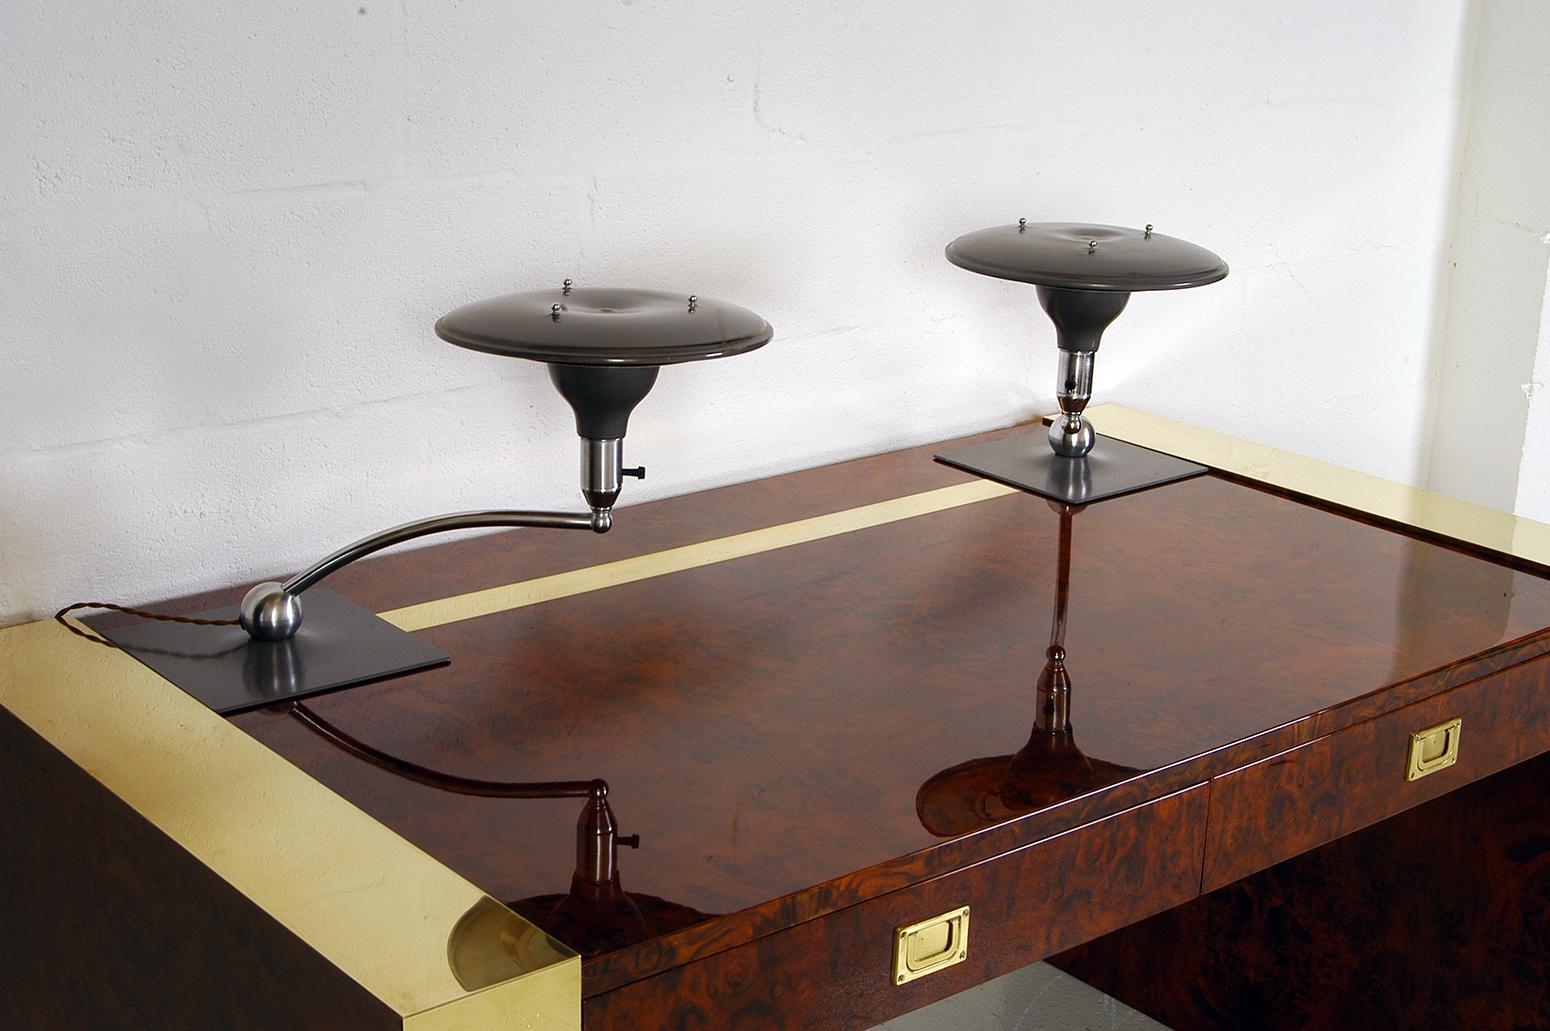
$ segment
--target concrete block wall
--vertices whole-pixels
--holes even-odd
[[[435,0],[95,4],[10,0],[0,14],[0,626],[88,597],[130,602],[290,571],[347,539],[411,517],[478,505],[567,506],[577,501],[573,426],[540,367],[454,350],[430,333],[442,311],[494,293],[576,282],[637,284],[727,298],[761,311],[778,329],[773,345],[749,357],[667,370],[633,421],[627,458],[652,470],[629,503],[1010,423],[1052,408],[1053,336],[1029,289],[973,276],[946,264],[941,248],[958,233],[1020,217],[1146,223],[1217,249],[1234,267],[1226,282],[1200,291],[1138,297],[1109,333],[1098,361],[1098,399],[1121,401],[1408,482],[1423,476],[1432,326],[1453,183],[1463,3],[1298,3],[700,3],[520,4]]]

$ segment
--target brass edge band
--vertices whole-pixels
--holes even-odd
[[[1550,525],[1519,517],[1399,483],[1112,403],[1089,408],[1096,429],[1101,433],[1201,463],[1240,476],[1538,564],[1550,566]]]
[[[422,1031],[472,1026],[460,1017],[477,994],[481,1011],[498,997],[520,1014],[529,998],[570,1000],[568,1016],[541,1024],[512,1020],[478,1027],[579,1029],[580,959],[374,819],[123,652],[91,643],[50,620],[0,630],[0,703],[173,840],[393,1011]],[[494,932],[470,942],[456,938],[467,914],[495,907]],[[480,977],[472,991],[449,958],[454,945]],[[523,948],[501,947],[502,934]]]

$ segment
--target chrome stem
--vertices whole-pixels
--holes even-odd
[[[1051,424],[1049,431],[1050,445],[1056,454],[1069,458],[1083,457],[1091,451],[1094,441],[1094,431],[1082,415],[1091,398],[1095,352],[1089,351],[1079,352],[1060,350],[1056,392],[1060,413]]]

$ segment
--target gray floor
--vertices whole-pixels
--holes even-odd
[[[1165,1026],[1044,963],[1037,963],[912,1013],[877,1026],[876,1031],[1108,1031],[1169,1031]]]

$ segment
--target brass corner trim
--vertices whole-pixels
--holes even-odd
[[[1550,525],[1271,447],[1115,404],[1104,404],[1088,409],[1097,430],[1102,433],[1204,464],[1213,468],[1529,562],[1550,566]]]
[[[51,620],[0,629],[0,703],[104,786],[418,1031],[469,1028],[580,1031],[580,961],[577,956],[389,829],[128,655],[83,639]],[[465,917],[476,909],[491,915],[472,933]],[[541,1010],[542,1023],[527,1017]]]

